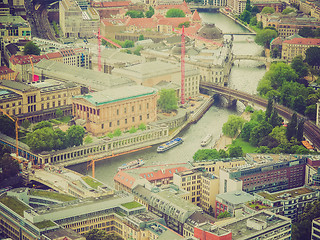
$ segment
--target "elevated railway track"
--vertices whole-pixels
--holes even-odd
[[[236,90],[225,87],[220,86],[211,83],[201,82],[200,84],[200,88],[205,88],[210,89],[217,93],[226,94],[235,98],[235,99],[239,99],[259,105],[266,108],[268,101],[260,97],[252,95]],[[304,116],[298,113],[298,119],[305,119],[304,130],[304,136],[312,143],[314,148],[319,151],[320,149],[320,129],[314,123],[309,120]],[[291,119],[291,115],[295,112],[290,109],[284,106],[275,103],[275,109],[277,110],[279,115],[286,119]]]

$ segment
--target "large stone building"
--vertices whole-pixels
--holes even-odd
[[[20,16],[13,16],[7,15],[5,16],[0,16],[0,21],[2,25],[1,29],[0,30],[0,35],[3,41],[7,43],[15,42],[19,39],[31,39],[31,28],[28,22],[25,20]]]
[[[98,13],[95,9],[90,7],[88,2],[83,0],[82,1],[68,0],[59,1],[59,17],[60,25],[62,32],[63,36],[67,38],[71,37],[76,38],[91,37],[95,37],[94,32],[98,34],[98,30],[100,23],[100,17]]]
[[[127,86],[109,89],[84,95],[74,96],[73,101],[73,115],[78,119],[86,120],[85,128],[95,135],[102,135],[109,132],[112,132],[117,129],[128,130],[132,127],[137,127],[142,123],[147,124],[156,121],[157,117],[157,91],[152,88],[137,85],[135,86]]]
[[[319,47],[320,45],[320,39],[302,38],[295,38],[291,40],[287,40],[283,41],[282,48],[282,59],[286,60],[290,62],[291,62],[293,58],[299,55],[300,55],[304,58],[305,58],[305,54],[308,48],[313,47]]]
[[[161,82],[172,82],[180,85],[181,81],[181,66],[159,61],[153,61],[139,64],[132,66],[126,67],[119,69],[114,69],[112,72],[113,75],[124,76],[133,80],[139,85],[153,87]],[[185,98],[195,97],[199,95],[199,86],[200,80],[199,71],[195,69],[190,67],[186,67],[185,74]],[[180,97],[181,93],[181,87],[177,93],[177,97]],[[157,69],[157,71],[154,70]]]
[[[64,83],[48,79],[48,80],[30,84],[23,83],[7,80],[0,81],[1,96],[0,108],[4,109],[9,115],[14,115],[18,117],[20,122],[27,119],[31,122],[36,122],[53,118],[56,114],[56,110],[60,108],[66,116],[71,114],[72,96],[80,94],[81,89],[76,84],[70,83]]]

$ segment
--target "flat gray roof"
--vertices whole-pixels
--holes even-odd
[[[30,90],[32,90],[33,86],[25,83],[23,83],[10,80],[1,80],[0,83],[0,87],[2,86],[10,88],[14,90],[16,90],[24,92]]]
[[[250,194],[243,191],[231,191],[233,192],[228,192],[216,195],[218,197],[228,202],[229,202],[234,205],[245,203],[254,199],[254,196]]]

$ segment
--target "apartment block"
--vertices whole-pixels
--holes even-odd
[[[195,237],[201,240],[209,239],[224,240],[235,240],[239,239],[243,240],[250,239],[270,239],[268,238],[276,239],[287,240],[291,239],[291,221],[290,219],[280,215],[276,215],[268,211],[263,210],[246,216],[239,219],[236,218],[223,224],[219,224],[217,223],[214,225],[210,223],[205,223],[195,228],[194,233]]]
[[[302,187],[298,188],[294,188],[289,190],[280,191],[272,193],[265,191],[259,192],[254,195],[261,200],[264,205],[269,206],[268,210],[273,212],[284,216],[290,218],[293,222],[297,221],[299,215],[301,215],[306,205],[311,203],[319,198],[319,192],[306,187]]]
[[[295,57],[299,55],[300,55],[304,58],[305,58],[305,54],[308,48],[313,47],[319,47],[320,45],[320,39],[304,38],[295,38],[291,40],[287,40],[283,41],[282,50],[282,59],[286,60],[290,62]]]
[[[242,166],[228,169],[220,169],[220,188],[219,194],[231,191],[237,191],[242,190],[251,193],[257,192],[265,190],[272,192],[304,186],[305,180],[305,168],[307,160],[307,157],[302,155],[281,155],[271,154],[267,155],[255,154],[247,154],[247,164]]]
[[[318,219],[314,219],[312,222],[312,227],[311,240],[319,240],[320,238],[320,218],[316,218]]]
[[[0,30],[0,36],[4,42],[9,43],[18,41],[20,39],[26,39],[31,40],[31,28],[28,22],[25,20],[20,16],[2,15],[4,16],[0,16],[0,21],[2,25],[2,26]]]

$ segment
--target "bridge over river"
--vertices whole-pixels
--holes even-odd
[[[201,91],[206,93],[212,95],[218,94],[223,96],[231,101],[240,101],[246,103],[244,104],[250,103],[256,105],[263,106],[261,107],[266,108],[268,101],[260,97],[252,95],[236,90],[231,89],[226,87],[219,86],[211,83],[201,82],[200,85]],[[314,123],[309,120],[308,121],[304,115],[298,114],[298,118],[305,119],[304,130],[304,135],[313,145],[315,149],[320,150],[320,129]],[[291,119],[293,112],[292,110],[279,104],[275,104],[275,108],[278,112],[279,115],[286,119]]]

